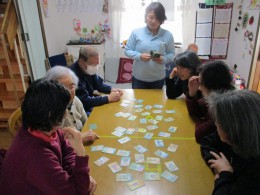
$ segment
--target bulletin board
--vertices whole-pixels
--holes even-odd
[[[196,23],[195,42],[198,46],[199,49],[198,54],[201,57],[207,59],[226,59],[227,57],[228,48],[230,31],[231,21],[232,17],[233,3],[228,3],[221,5],[207,5],[203,3],[199,3],[199,8],[196,15]]]

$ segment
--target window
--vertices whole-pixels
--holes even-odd
[[[144,16],[146,7],[152,2],[155,2],[151,0],[126,0],[122,2],[124,3],[123,8],[121,21],[120,42],[124,41],[122,40],[127,40],[131,33],[133,29],[145,26],[145,20]],[[171,32],[173,35],[176,44],[177,41],[178,42],[182,43],[182,13],[180,8],[181,2],[181,0],[167,1],[169,0],[158,0],[158,2],[161,2],[165,8],[166,14],[167,19],[161,27]]]

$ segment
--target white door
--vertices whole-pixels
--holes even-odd
[[[32,75],[32,80],[35,80],[44,77],[46,73],[45,62],[46,55],[45,54],[44,46],[41,27],[40,24],[39,14],[38,12],[37,1],[35,0],[15,0],[17,7],[19,10],[20,17],[22,25],[23,31],[23,33],[27,33],[29,39],[24,42],[27,48],[27,50],[29,57],[29,61],[31,69]]]

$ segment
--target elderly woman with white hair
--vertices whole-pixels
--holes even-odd
[[[67,108],[65,117],[64,118],[62,127],[67,127],[71,126],[75,128],[80,131],[81,131],[87,119],[88,118],[81,102],[77,96],[75,96],[75,91],[77,87],[79,79],[78,78],[73,71],[66,67],[60,66],[56,66],[47,71],[45,79],[48,80],[53,80],[58,82],[63,85],[63,86],[69,90],[71,97],[70,102]],[[83,133],[82,134],[82,141],[85,142],[89,142],[93,141],[97,138],[99,138],[99,136],[91,130],[88,131]]]

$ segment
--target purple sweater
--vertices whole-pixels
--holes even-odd
[[[57,137],[54,141],[48,142],[34,136],[24,129],[20,129],[8,151],[5,156],[2,166],[0,194],[28,194],[26,195],[35,194],[66,194],[70,195],[77,194],[88,194],[90,179],[89,180],[88,156],[84,157],[80,157],[76,155],[73,149],[64,138],[62,132],[57,131]]]

